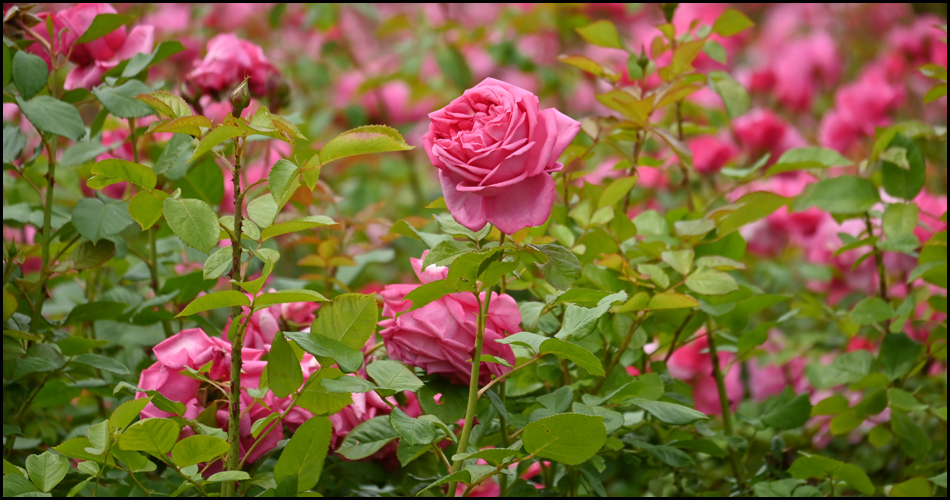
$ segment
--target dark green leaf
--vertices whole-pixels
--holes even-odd
[[[12,59],[12,76],[17,88],[24,99],[30,99],[46,87],[49,74],[49,72],[46,62],[40,57],[24,51],[18,51]],[[9,80],[8,74],[5,74],[5,80]],[[5,56],[7,55],[6,48],[4,46]]]
[[[218,243],[220,232],[217,218],[211,206],[201,200],[191,199],[177,200],[173,198],[166,198],[163,203],[165,218],[169,226],[186,245],[208,254]]]
[[[120,118],[137,118],[154,115],[155,111],[152,107],[135,98],[135,96],[148,93],[152,90],[139,80],[130,80],[115,88],[101,85],[93,89],[93,93],[103,106],[114,116]]]
[[[72,221],[78,233],[95,243],[104,238],[118,234],[132,223],[131,219],[124,204],[116,203],[106,203],[96,198],[84,198],[78,202],[72,213]]]
[[[774,403],[762,416],[762,422],[771,427],[778,430],[790,430],[803,426],[811,416],[812,405],[811,405],[808,394],[801,394],[796,396],[790,388],[786,388]]]
[[[662,422],[671,425],[688,425],[708,417],[703,413],[682,405],[658,401],[652,401],[639,398],[631,401],[634,404],[640,407]]]
[[[330,337],[311,332],[286,332],[285,335],[305,351],[319,358],[328,358],[336,362],[344,373],[353,373],[360,369],[364,360],[362,352]]]
[[[314,417],[303,424],[295,433],[284,449],[274,469],[274,475],[276,482],[281,483],[285,478],[297,476],[297,492],[307,491],[315,487],[319,481],[328,451],[333,432],[330,420],[325,417]]]
[[[897,133],[887,148],[902,148],[906,150],[906,157],[909,169],[905,169],[896,164],[889,161],[882,161],[882,167],[883,179],[882,183],[885,190],[889,195],[912,201],[923,188],[926,180],[926,166],[924,157],[922,152],[915,142],[904,135]]]
[[[525,450],[536,456],[556,461],[568,465],[579,465],[594,456],[604,446],[606,439],[606,430],[602,417],[597,417],[571,413],[567,413],[544,418],[526,426],[523,436]]]
[[[226,440],[217,437],[204,435],[195,435],[186,438],[180,441],[172,448],[171,453],[172,462],[177,466],[181,468],[208,462],[222,456],[228,452],[230,447]]]
[[[813,206],[833,214],[854,214],[863,213],[880,203],[881,199],[877,189],[871,181],[860,177],[845,175],[824,180],[815,185],[810,194],[805,194],[800,201],[807,207]]]
[[[390,424],[388,416],[379,416],[366,421],[360,424],[347,434],[337,451],[342,456],[350,460],[360,460],[374,454],[399,436]]]
[[[97,14],[90,25],[82,34],[74,44],[81,44],[93,41],[111,33],[126,24],[132,22],[134,18],[128,15],[108,13]]]
[[[49,96],[38,96],[29,101],[25,101],[18,96],[16,100],[21,111],[37,130],[76,141],[80,140],[86,133],[85,126],[76,108]]]
[[[301,386],[303,382],[303,375],[301,367],[295,354],[281,332],[276,332],[268,357],[267,370],[267,379],[272,392],[279,398],[284,398],[296,392]]]

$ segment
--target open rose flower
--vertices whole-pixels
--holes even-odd
[[[207,44],[207,54],[187,76],[187,79],[205,92],[214,93],[224,91],[229,91],[246,77],[250,79],[249,84],[252,94],[256,96],[266,96],[273,79],[279,76],[278,71],[264,54],[260,46],[241,39],[230,32],[213,37]]]
[[[442,109],[430,114],[430,128],[423,138],[424,148],[432,164],[437,167],[447,207],[455,219],[462,225],[477,232],[489,222],[507,235],[528,227],[542,225],[550,215],[556,193],[554,180],[548,174],[561,170],[564,165],[556,161],[580,130],[580,123],[552,108],[541,110],[537,96],[521,88],[489,77]]]
[[[383,316],[388,318],[380,322],[381,334],[390,358],[421,368],[432,374],[442,374],[459,384],[468,384],[472,367],[471,359],[476,337],[476,323],[480,305],[471,293],[453,293],[416,310],[397,316],[411,307],[411,302],[404,300],[406,295],[419,285],[399,284],[386,286],[381,295],[384,301]],[[514,365],[515,358],[510,346],[494,342],[520,330],[521,314],[514,299],[510,295],[492,293],[485,329],[483,354],[490,355]],[[448,272],[448,267],[432,266],[422,270],[422,259],[410,259],[416,274],[423,283],[444,279]],[[499,376],[511,369],[499,364],[482,362],[479,382],[486,383],[494,376]]]

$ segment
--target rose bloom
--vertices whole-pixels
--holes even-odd
[[[52,16],[53,24],[53,38],[52,47],[55,54],[68,55],[70,61],[79,66],[68,73],[64,82],[64,89],[71,90],[82,88],[89,89],[101,82],[103,75],[122,61],[131,58],[137,54],[151,52],[154,44],[154,28],[150,26],[138,26],[127,32],[126,27],[121,27],[104,36],[86,43],[76,44],[78,40],[88,29],[98,14],[113,14],[117,11],[108,3],[94,3],[82,4],[54,13],[42,13],[38,17],[45,20],[47,16]],[[42,57],[52,69],[49,53],[39,44],[33,44],[26,50]],[[47,30],[41,29],[35,31],[49,43]]]
[[[397,284],[387,286],[380,294],[384,301],[383,316],[388,318],[380,322],[381,334],[390,358],[421,368],[431,374],[440,373],[459,384],[467,384],[470,379],[479,305],[472,293],[454,293],[408,313],[412,302],[404,300],[406,295],[420,285]],[[483,354],[493,356],[514,365],[515,358],[510,346],[494,342],[520,330],[521,314],[514,299],[508,295],[492,293],[484,335]],[[444,279],[448,273],[448,267],[432,266],[422,270],[422,259],[411,259],[413,269],[422,283]],[[480,382],[484,383],[507,372],[511,369],[495,363],[483,363],[480,369]],[[487,299],[483,293],[480,300]]]
[[[580,123],[552,108],[541,110],[537,96],[521,88],[489,77],[445,107],[429,115],[431,121],[428,132],[423,136],[423,146],[432,164],[438,168],[446,204],[453,217],[464,226],[476,232],[490,222],[503,233],[512,234],[527,227],[542,225],[549,217],[556,194],[555,184],[549,173],[559,171],[564,167],[557,160],[580,130]]]
[[[232,33],[224,33],[214,37],[207,43],[207,53],[204,58],[185,78],[206,92],[215,93],[223,91],[229,91],[248,77],[251,93],[256,96],[262,96],[267,94],[269,79],[278,76],[277,70],[264,54],[260,46],[238,38]]]
[[[200,328],[181,331],[152,348],[158,361],[141,373],[139,387],[144,390],[154,390],[171,400],[185,404],[185,418],[194,419],[214,401],[225,401],[228,397],[213,386],[203,386],[202,382],[186,375],[185,368],[199,369],[210,362],[209,379],[224,383],[230,380],[231,346],[226,340],[207,336]],[[261,360],[268,350],[242,348],[243,368],[240,383],[242,387],[241,396],[240,452],[242,460],[257,440],[251,433],[252,423],[290,405],[290,398],[279,399],[269,392],[264,401],[267,407],[260,406],[245,390],[259,387],[261,375],[266,367],[266,362]],[[282,423],[276,422],[270,426],[276,426],[247,457],[247,462],[253,462],[275,447],[283,437],[283,424],[295,429],[310,417],[309,412],[296,412]],[[153,403],[149,403],[141,413],[141,418],[165,418],[175,416],[157,408]],[[314,358],[308,354],[302,359],[301,366],[305,379],[319,367]],[[218,406],[216,417],[219,427],[226,430],[228,422],[228,410],[226,404]],[[181,439],[195,434],[194,430],[186,426],[180,435]],[[208,473],[216,472],[221,469],[217,464]],[[146,397],[140,391],[135,398]]]
[[[736,147],[729,140],[725,140],[712,136],[699,136],[689,141],[688,146],[694,154],[694,167],[698,173],[709,175],[717,173],[731,160],[737,155],[738,151]]]
[[[685,382],[693,387],[693,394],[696,410],[713,415],[721,415],[721,408],[717,384],[713,374],[713,368],[711,356],[708,350],[708,338],[704,328],[698,332],[699,338],[678,348],[670,358],[668,365],[670,375]],[[740,369],[736,366],[727,369],[736,355],[726,352],[718,352],[720,369],[729,371],[724,373],[726,393],[734,411],[744,394],[744,390],[741,379]]]

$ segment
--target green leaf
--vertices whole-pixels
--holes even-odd
[[[739,289],[734,278],[728,274],[708,268],[700,268],[686,279],[685,283],[688,288],[694,292],[706,295],[726,295]]]
[[[404,391],[415,392],[424,386],[423,382],[417,377],[406,367],[399,362],[387,360],[381,360],[370,363],[366,368],[367,374],[375,381],[380,388],[395,391]]]
[[[46,87],[49,75],[49,71],[46,62],[40,57],[21,50],[14,55],[12,61],[12,76],[17,88],[24,99],[30,99]],[[5,73],[5,80],[9,82],[9,73]],[[9,64],[9,60],[5,58],[5,67]],[[9,57],[5,47],[5,57]]]
[[[332,338],[312,332],[285,332],[286,336],[304,350],[318,358],[329,358],[336,362],[344,373],[353,373],[360,369],[364,360],[362,352]]]
[[[933,440],[925,431],[904,412],[891,411],[891,427],[894,433],[899,439],[900,449],[909,457],[916,460],[925,458],[931,452]]]
[[[320,384],[330,393],[363,393],[379,389],[376,385],[357,376],[346,376],[336,379],[323,379]]]
[[[22,112],[37,130],[69,139],[77,142],[87,133],[81,117],[75,107],[49,96],[37,96],[26,102],[17,95],[16,100]]]
[[[914,395],[906,391],[894,388],[887,389],[888,404],[892,409],[909,413],[925,411],[929,409],[929,405],[921,404]]]
[[[282,452],[274,469],[274,478],[278,484],[288,477],[297,476],[297,492],[302,492],[310,490],[316,486],[321,476],[333,432],[330,420],[325,417],[314,417],[303,424],[294,434]]]
[[[32,497],[50,496],[40,492],[27,478],[19,474],[6,474],[3,478],[3,498],[22,497],[34,496]]]
[[[830,149],[818,147],[795,148],[786,152],[779,158],[778,162],[769,169],[767,175],[770,176],[782,173],[806,169],[826,169],[834,167],[844,167],[852,165],[852,161],[838,153],[837,151]]]
[[[118,234],[131,224],[132,221],[123,203],[106,203],[96,198],[84,198],[78,202],[72,213],[72,221],[78,233],[95,243],[104,238]]]
[[[842,462],[817,455],[799,458],[793,463],[788,472],[793,478],[802,479],[825,478],[839,468],[844,465]]]
[[[407,151],[412,149],[395,129],[381,125],[366,125],[347,131],[330,140],[319,153],[320,163],[325,164],[338,159],[357,155],[399,151]]]
[[[213,159],[206,158],[190,168],[187,173],[180,181],[178,185],[181,189],[181,198],[189,198],[198,199],[207,203],[213,207],[220,204],[224,195],[224,177],[220,168]]]
[[[803,426],[811,416],[812,406],[809,400],[809,394],[801,394],[796,396],[790,388],[786,388],[770,408],[762,415],[762,422],[774,429],[781,430],[790,430]]]
[[[218,243],[220,232],[217,218],[212,207],[203,201],[194,199],[177,200],[173,198],[166,198],[163,203],[165,218],[169,226],[173,231],[185,244],[202,252],[209,253]]]
[[[311,332],[327,337],[340,342],[354,350],[360,350],[375,332],[378,321],[378,308],[374,295],[350,294],[345,294],[337,297],[331,302],[322,306],[311,328]]]
[[[427,283],[415,288],[404,297],[403,301],[410,301],[412,305],[409,311],[416,310],[444,297],[446,295],[458,292],[458,289],[447,279],[443,279]]]
[[[241,471],[225,471],[216,473],[209,477],[206,481],[210,483],[229,482],[250,480],[251,478],[247,472]]]
[[[916,477],[895,485],[891,489],[889,496],[893,497],[916,498],[930,498],[933,494],[930,482],[928,479],[921,477]],[[947,488],[944,483],[944,488]]]
[[[718,220],[719,236],[723,237],[735,231],[744,226],[768,217],[782,207],[788,206],[790,199],[768,192],[753,192],[742,197],[735,203],[739,207]]]
[[[18,126],[14,125],[8,125],[3,128],[3,163],[10,163],[19,157],[26,144],[26,138],[23,134]]]
[[[662,261],[666,263],[675,271],[685,276],[688,275],[692,268],[695,255],[694,251],[691,249],[686,250],[672,251],[662,252],[661,257]]]
[[[152,90],[139,80],[130,80],[115,88],[101,85],[93,89],[93,93],[103,106],[114,116],[120,118],[137,118],[154,115],[155,111],[152,107],[135,98],[135,96],[148,93]]]
[[[280,207],[284,198],[285,194],[291,185],[293,180],[297,179],[300,168],[291,161],[284,159],[280,159],[272,167],[268,175],[268,183],[272,196]]]
[[[915,204],[904,204],[896,203],[887,206],[882,221],[883,230],[888,239],[895,238],[905,235],[913,235],[915,229],[919,221],[919,207]]]
[[[136,98],[145,103],[151,106],[160,113],[173,119],[190,116],[193,115],[191,108],[185,100],[178,95],[165,91],[160,90],[137,96]]]
[[[212,253],[204,263],[203,276],[204,280],[215,280],[225,274],[230,268],[233,263],[233,251],[231,247],[223,247]]]
[[[4,288],[3,291],[3,323],[7,322],[11,318],[18,308],[18,303],[15,297]]]
[[[906,150],[906,157],[909,170],[889,161],[882,161],[882,184],[886,192],[893,197],[913,200],[924,187],[926,180],[926,163],[922,152],[915,142],[899,132],[891,141],[887,148],[902,148]]]
[[[945,489],[947,488],[947,474],[946,472],[930,479],[934,484],[941,487]]]
[[[520,332],[501,339],[496,339],[495,342],[508,345],[513,344],[521,345],[527,347],[532,350],[533,353],[539,353],[542,344],[550,338],[529,332]]]
[[[319,227],[328,226],[337,224],[334,220],[326,216],[308,216],[301,218],[286,222],[271,225],[261,231],[261,235],[262,241],[278,236],[307,230]]]
[[[616,27],[613,23],[607,20],[601,20],[580,28],[576,28],[576,32],[587,42],[598,46],[619,49],[625,49],[621,40]]]
[[[303,382],[303,373],[299,362],[293,350],[281,332],[277,332],[274,337],[267,363],[267,379],[272,392],[279,398],[284,398],[299,390]]]
[[[201,140],[193,155],[188,161],[191,162],[212,149],[216,146],[228,140],[242,136],[242,130],[236,126],[226,125],[219,125],[207,133]],[[175,113],[169,109],[168,112]]]
[[[598,199],[597,209],[614,205],[625,198],[634,187],[638,179],[637,176],[618,178],[610,183]]]
[[[211,461],[227,453],[230,447],[227,441],[218,437],[203,435],[195,435],[186,438],[175,444],[171,451],[172,462],[177,466],[181,468],[199,464]]]
[[[472,243],[467,241],[458,241],[453,239],[440,242],[426,254],[422,264],[423,269],[427,268],[432,265],[439,266],[448,266],[459,256],[465,253],[471,252],[476,250],[476,246]]]
[[[129,182],[139,187],[150,191],[155,188],[158,178],[152,169],[144,165],[120,159],[107,159],[98,162],[92,166],[91,172],[94,176],[87,181],[87,185],[93,189],[100,189],[119,182]]]
[[[75,44],[81,44],[93,41],[109,34],[134,20],[132,16],[110,13],[105,13],[101,14],[97,14],[90,25],[82,35],[76,40]]]
[[[128,401],[118,406],[113,412],[109,419],[109,427],[111,431],[119,430],[123,430],[135,420],[140,415],[142,411],[151,401],[152,397],[145,397]]]
[[[862,494],[868,495],[872,495],[875,489],[873,484],[870,479],[864,471],[855,465],[851,464],[845,464],[834,471],[834,477],[843,481]]]
[[[822,381],[822,387],[828,388],[840,385],[853,383],[859,381],[870,373],[871,367],[873,360],[871,354],[866,351],[861,350],[839,355],[826,370],[825,376]]]
[[[566,359],[571,361],[583,368],[591,375],[597,377],[604,376],[605,372],[601,363],[589,350],[574,344],[555,338],[550,338],[541,343],[540,350],[541,354],[551,353],[560,358]]]
[[[337,451],[340,455],[349,460],[360,460],[373,455],[389,443],[399,437],[398,433],[392,428],[388,416],[380,416],[368,420],[360,424],[347,434]]]
[[[130,426],[120,437],[118,443],[121,449],[129,451],[141,451],[162,459],[164,455],[171,451],[178,439],[180,429],[178,424],[171,419],[159,418],[149,418],[138,422]]]
[[[26,468],[32,482],[41,492],[48,493],[64,479],[69,470],[69,460],[64,456],[45,451],[42,455],[30,455],[26,460]],[[3,482],[7,481],[6,475]]]
[[[711,58],[721,64],[727,64],[727,54],[724,47],[716,40],[707,39],[702,51],[707,54]]]
[[[591,334],[600,318],[607,312],[615,302],[626,301],[627,297],[626,292],[622,291],[601,299],[596,307],[592,308],[586,308],[574,305],[569,305],[565,311],[562,327],[555,336],[559,339],[581,339]]]
[[[164,213],[164,200],[170,196],[162,191],[141,191],[131,198],[129,205],[129,213],[133,219],[139,224],[143,231],[150,228],[161,219]]]
[[[73,357],[71,362],[82,364],[120,375],[129,375],[130,373],[127,367],[115,360],[111,358],[99,355],[86,353]]]
[[[314,291],[302,289],[291,289],[267,293],[257,297],[253,303],[254,308],[258,309],[277,304],[281,304],[311,302],[327,302],[327,299],[322,295]]]
[[[846,175],[824,180],[816,184],[810,193],[805,195],[800,199],[805,208],[813,206],[833,214],[854,214],[863,213],[875,206],[881,201],[878,190],[870,180],[859,177]]]
[[[432,422],[418,418],[413,418],[409,416],[399,408],[394,408],[390,414],[390,424],[404,442],[414,446],[430,445],[437,437],[435,425]]]
[[[538,457],[549,459],[568,465],[580,465],[595,455],[604,445],[606,441],[606,430],[602,417],[598,417],[571,413],[566,413],[541,419],[526,426],[523,435],[523,439],[525,450]]]
[[[146,131],[151,134],[158,133],[177,133],[186,134],[196,138],[202,135],[201,129],[205,128],[209,129],[213,127],[212,122],[207,118],[203,116],[182,116],[184,117],[153,122]]]
[[[727,73],[720,71],[713,71],[708,74],[710,88],[718,94],[725,105],[726,111],[730,118],[736,118],[746,113],[750,107],[750,97],[746,88],[734,79]],[[707,41],[703,49],[708,49],[711,43],[717,42]],[[722,49],[721,44],[718,48]],[[724,50],[722,55],[725,56]]]
[[[652,401],[640,398],[630,401],[652,415],[658,420],[669,425],[689,425],[700,420],[709,418],[703,413],[679,404],[670,403],[659,401]]]
[[[179,314],[175,317],[185,317],[209,310],[228,307],[236,307],[241,306],[250,308],[251,302],[245,294],[234,290],[226,290],[211,293],[197,298],[193,301]]]
[[[159,43],[151,53],[140,53],[136,54],[122,67],[124,63],[121,63],[106,74],[111,77],[113,73],[121,69],[121,78],[133,78],[137,76],[145,70],[163,61],[169,57],[185,50],[185,47],[178,41],[167,41]]]
[[[353,402],[351,395],[347,393],[331,393],[321,384],[325,380],[332,380],[344,377],[343,373],[339,370],[334,368],[322,368],[312,375],[305,385],[298,398],[299,406],[316,415],[332,415]]]
[[[935,86],[930,89],[925,95],[923,100],[925,104],[928,104],[947,95],[947,83],[943,83]]]
[[[567,290],[576,280],[580,279],[582,272],[579,260],[571,251],[556,244],[548,244],[544,245],[537,245],[532,247],[541,251],[549,260],[541,266],[541,270],[545,278],[551,285],[560,290]]]
[[[913,341],[904,333],[898,333],[885,336],[882,342],[879,357],[884,373],[890,380],[896,380],[909,373],[916,363],[918,357],[923,350],[923,346]]]
[[[693,298],[685,295],[670,293],[664,293],[653,296],[647,306],[647,309],[652,310],[686,309],[699,307],[699,302]]]
[[[486,461],[489,464],[496,467],[510,461],[510,459],[519,455],[519,451],[513,449],[499,448],[481,450],[473,453],[457,454],[450,458],[454,461],[474,460],[479,459]]]
[[[713,25],[713,31],[717,34],[726,37],[731,37],[755,25],[745,14],[731,8],[724,11],[716,20]]]
[[[886,302],[878,297],[869,297],[858,303],[850,313],[851,321],[859,325],[868,325],[882,322],[891,319],[894,315],[894,309]]]

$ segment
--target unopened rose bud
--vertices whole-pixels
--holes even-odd
[[[677,3],[660,3],[659,6],[663,13],[667,22],[672,22],[675,12],[679,4]]]
[[[243,110],[249,106],[251,97],[248,87],[248,79],[246,79],[232,91],[230,98],[230,102],[232,106],[232,116],[236,118],[240,116]]]

